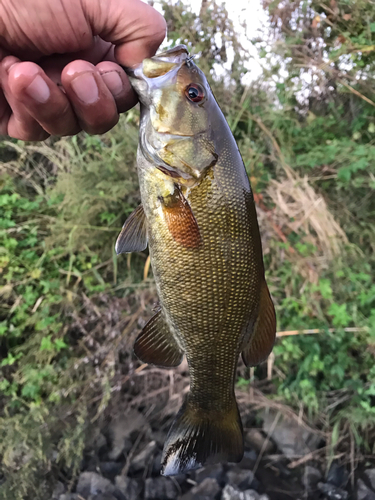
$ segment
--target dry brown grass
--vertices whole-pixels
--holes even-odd
[[[307,177],[301,178],[296,175],[292,177],[279,181],[272,181],[267,189],[267,193],[275,204],[274,217],[278,220],[281,227],[287,228],[288,232],[292,231],[306,235],[304,239],[310,242],[316,246],[321,257],[329,261],[340,254],[344,243],[347,243],[347,238],[345,233],[335,219],[327,206],[326,202],[322,196],[313,189]]]
[[[294,171],[287,162],[275,137],[259,117],[251,115],[251,119],[255,121],[264,134],[265,138],[271,145],[270,160],[282,167],[284,177],[270,182],[265,194],[274,205],[273,209],[268,208],[262,201],[264,195],[255,195],[259,222],[261,230],[264,249],[267,254],[270,241],[281,241],[289,245],[286,257],[292,260],[297,272],[313,283],[317,283],[321,270],[327,268],[332,260],[341,254],[345,245],[348,241],[346,234],[335,219],[322,195],[315,191],[309,181],[308,177],[300,177],[298,172]],[[290,244],[287,236],[292,232],[297,234],[301,243],[313,245],[316,249],[313,254],[307,258],[300,255]],[[286,256],[282,252],[281,261]]]

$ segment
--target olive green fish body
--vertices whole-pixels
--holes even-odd
[[[140,170],[140,178],[142,201],[148,224],[149,250],[161,307],[180,345],[188,359],[192,384],[190,398],[199,400],[202,405],[215,403],[224,409],[232,401],[234,373],[238,357],[249,337],[249,326],[254,323],[259,305],[260,289],[264,276],[258,227],[253,199],[242,161],[235,145],[229,144],[219,155],[219,162],[210,169],[198,185],[190,190],[186,198],[195,217],[202,241],[198,248],[186,248],[174,240],[165,221],[160,215],[160,202],[155,191],[155,175],[150,168]],[[218,374],[212,371],[213,366]]]
[[[161,105],[162,94],[154,107],[164,112],[164,122],[151,121],[146,99],[143,100],[141,135],[154,123],[149,132],[150,144],[141,139],[138,155],[138,166],[142,203],[151,261],[160,303],[160,310],[144,329],[135,345],[135,352],[144,361],[163,366],[177,366],[185,353],[188,362],[191,382],[190,391],[170,431],[164,449],[162,471],[166,476],[198,467],[208,462],[222,460],[239,461],[243,454],[242,429],[234,394],[236,365],[240,352],[248,365],[258,364],[270,353],[275,337],[275,315],[265,280],[260,237],[253,197],[242,159],[228,125],[203,76],[194,69],[187,72],[182,59],[176,58],[183,63],[173,84],[189,90],[189,78],[193,80],[193,97],[205,89],[206,115],[189,127],[196,133],[179,133],[190,116],[190,108],[185,112],[177,98],[180,112],[175,118],[173,130],[164,131],[166,121],[173,121],[172,111]],[[157,75],[157,65],[152,63],[147,69]],[[166,147],[161,141],[170,133]],[[166,78],[173,67],[168,65]],[[161,148],[155,156],[155,145]]]

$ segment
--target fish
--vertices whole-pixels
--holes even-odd
[[[144,60],[136,69],[126,70],[139,99],[141,108],[137,165],[142,204],[127,219],[116,242],[116,254],[140,251],[148,248],[160,305],[134,342],[134,353],[142,362],[169,368],[178,366],[186,355],[189,368],[190,389],[168,433],[162,454],[161,474],[167,476],[184,473],[218,461],[240,462],[244,452],[242,425],[234,390],[238,359],[241,354],[246,366],[255,366],[265,360],[273,348],[276,331],[275,309],[266,283],[261,241],[253,195],[241,155],[233,135],[204,74],[195,63],[183,44]]]

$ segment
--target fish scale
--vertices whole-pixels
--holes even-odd
[[[203,74],[189,58],[185,47],[179,46],[144,62],[142,66],[130,74],[132,83],[141,101],[140,145],[137,158],[142,204],[142,210],[138,209],[139,227],[147,230],[147,235],[134,229],[134,219],[125,224],[117,245],[122,250],[144,247],[144,241],[148,241],[151,262],[161,308],[140,333],[134,348],[136,355],[145,362],[168,367],[177,366],[185,354],[189,365],[190,390],[169,432],[163,452],[162,473],[166,475],[178,474],[220,460],[239,461],[243,454],[242,428],[234,393],[235,376],[238,357],[241,353],[246,364],[254,365],[266,358],[273,346],[276,327],[274,309],[265,280],[260,236],[251,188],[236,142]]]

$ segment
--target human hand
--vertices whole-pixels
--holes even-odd
[[[117,124],[119,113],[126,111],[136,104],[137,98],[123,69],[115,61],[129,68],[138,64],[145,58],[153,56],[165,36],[166,28],[165,20],[156,10],[139,0],[0,0],[0,134],[24,140],[44,140],[50,135],[72,135],[84,130],[92,134],[104,133]]]

